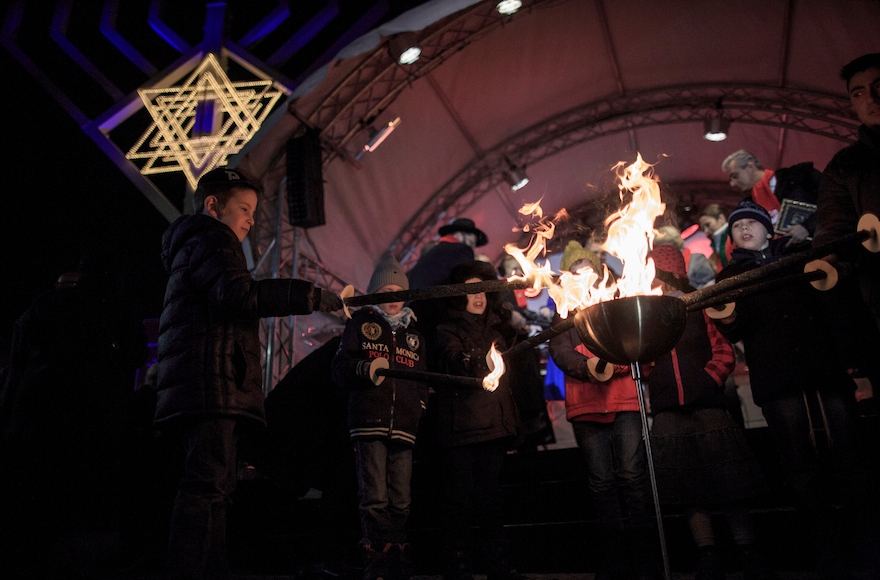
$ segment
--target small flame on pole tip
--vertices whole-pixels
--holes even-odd
[[[505,365],[502,357],[495,348],[494,342],[487,356],[487,362],[491,371],[487,376],[483,378],[482,385],[483,389],[490,392],[496,390],[499,385],[501,376],[505,373]]]

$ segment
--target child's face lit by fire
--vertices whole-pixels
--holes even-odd
[[[467,295],[467,302],[466,311],[472,314],[481,315],[485,312],[487,300],[485,292],[479,292],[481,293]],[[476,277],[465,280],[465,283],[476,283],[484,281]]]
[[[398,302],[394,302],[379,304],[378,306],[386,315],[393,316],[400,312],[404,305],[403,301]],[[404,290],[401,286],[394,284],[386,284],[378,289],[375,293],[382,293],[403,291]]]
[[[736,221],[733,225],[731,231],[731,236],[736,247],[754,251],[762,250],[772,237],[762,223],[756,220],[748,218],[744,218]]]

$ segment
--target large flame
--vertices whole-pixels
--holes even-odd
[[[526,250],[519,249],[516,244],[508,244],[504,249],[516,258],[523,270],[523,277],[511,277],[511,280],[531,280],[534,288],[548,287],[548,292],[556,304],[560,316],[565,319],[569,313],[602,301],[629,296],[662,294],[660,287],[652,288],[655,272],[653,260],[647,256],[653,244],[655,219],[665,211],[665,204],[661,201],[659,185],[653,174],[652,166],[644,162],[639,154],[636,161],[627,167],[623,161],[614,167],[618,177],[621,203],[631,194],[632,200],[605,220],[608,237],[602,248],[622,261],[624,270],[616,282],[611,281],[607,267],[603,265],[603,272],[596,272],[588,267],[575,273],[563,272],[558,278],[553,274],[548,260],[540,267],[534,262],[537,257],[546,254],[547,241],[553,237],[556,221],[567,216],[564,209],[548,222],[541,222],[534,230],[534,239]],[[538,203],[524,206],[520,211],[523,215],[543,216]]]
[[[626,192],[632,192],[632,201],[616,213],[608,217],[605,222],[608,232],[608,238],[602,248],[619,258],[623,264],[622,274],[617,283],[619,297],[662,294],[660,287],[652,289],[655,272],[654,261],[647,256],[653,244],[654,234],[653,224],[656,218],[665,212],[665,204],[661,201],[659,185],[653,174],[652,166],[644,162],[639,153],[636,162],[625,168],[622,161],[617,166],[621,202]]]
[[[487,391],[495,391],[499,385],[501,376],[505,373],[505,365],[502,357],[495,348],[494,342],[487,356],[487,363],[489,364],[490,372],[487,376],[483,378],[482,385],[483,389]]]

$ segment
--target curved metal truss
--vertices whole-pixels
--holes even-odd
[[[518,165],[528,165],[588,141],[637,128],[678,123],[699,122],[717,112],[719,100],[723,105],[724,115],[733,122],[766,125],[814,134],[846,143],[856,140],[859,122],[850,109],[848,100],[840,96],[778,87],[726,85],[722,84],[667,87],[607,99],[583,105],[541,121],[503,142],[473,161],[430,196],[425,204],[400,231],[389,248],[405,266],[446,215],[463,213],[502,182],[508,159]],[[290,231],[275,232],[278,213],[287,209],[267,199],[261,206],[262,215],[258,222],[258,245],[264,249],[278,242],[283,264],[292,262],[293,245]],[[322,276],[330,288],[342,288],[346,283],[342,278],[324,270],[315,256],[299,252],[298,264],[312,264],[309,279]],[[281,220],[283,230],[287,230],[286,220]]]
[[[341,150],[351,138],[364,128],[396,98],[397,94],[417,79],[432,71],[465,46],[505,24],[510,19],[499,15],[495,8],[496,2],[483,2],[438,21],[419,34],[419,44],[422,50],[419,60],[412,65],[404,67],[397,64],[384,43],[368,53],[362,60],[324,99],[308,116],[308,124],[322,129],[322,137],[335,145],[337,151]],[[532,0],[526,7],[530,10],[567,0]]]
[[[518,165],[527,165],[591,140],[643,127],[700,121],[717,112],[719,101],[727,118],[734,122],[766,125],[809,133],[845,142],[855,141],[858,124],[845,97],[772,86],[752,86],[716,84],[657,88],[636,93],[612,96],[544,119],[474,159],[428,198],[427,202],[400,231],[389,248],[406,266],[447,214],[460,215],[502,182],[507,159]],[[462,48],[510,21],[496,13],[493,2],[483,2],[432,24],[418,35],[423,55],[412,67],[397,66],[384,43],[363,56],[361,61],[313,110],[295,112],[311,126],[320,128],[325,148],[325,166],[337,157],[346,155],[346,145],[385,111],[401,91],[442,64]],[[291,276],[314,281],[323,288],[339,291],[350,282],[324,268],[316,249],[299,238],[300,233],[287,224],[283,178],[278,192],[265,192],[254,234],[258,255],[273,257],[255,269],[255,276],[267,276],[271,267],[276,275]],[[301,337],[293,320],[278,319],[278,326],[270,329],[284,346]],[[524,11],[544,8],[566,0],[534,0],[527,3]],[[281,362],[274,373],[282,372]],[[285,171],[271,163],[279,173]]]
[[[477,158],[430,196],[428,201],[403,228],[389,248],[405,266],[435,229],[442,217],[450,213],[460,215],[502,182],[508,159],[516,165],[528,165],[590,140],[642,127],[679,123],[698,122],[717,112],[718,102],[723,103],[724,116],[734,122],[766,125],[810,133],[848,143],[857,139],[858,121],[849,109],[849,100],[839,96],[775,87],[722,85],[701,85],[686,87],[669,87],[616,97],[575,108],[535,124]]]

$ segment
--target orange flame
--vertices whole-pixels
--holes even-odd
[[[523,215],[536,217],[540,220],[543,216],[543,211],[539,203],[544,199],[542,198],[536,202],[529,204],[524,205],[518,212]]]
[[[566,209],[562,209],[553,219],[546,222],[540,221],[534,229],[534,237],[532,242],[526,250],[521,249],[515,244],[509,244],[505,245],[505,251],[516,259],[523,271],[523,276],[512,276],[507,279],[513,281],[520,281],[531,280],[533,289],[538,290],[553,284],[555,277],[549,263],[545,261],[544,265],[538,266],[534,260],[539,256],[546,254],[546,241],[552,238],[556,227],[555,222],[567,217]],[[524,215],[530,215],[543,216],[543,212],[539,205],[540,201],[533,204],[528,204],[518,211]],[[523,229],[528,232],[528,227]]]
[[[556,304],[559,315],[565,319],[569,313],[602,301],[628,296],[662,294],[661,288],[652,288],[655,272],[653,260],[647,257],[654,239],[653,223],[665,210],[665,204],[661,201],[658,183],[654,177],[651,165],[644,162],[639,154],[636,161],[627,167],[623,161],[615,166],[619,180],[620,198],[622,203],[626,192],[632,193],[632,201],[604,220],[609,235],[602,247],[607,252],[619,258],[623,264],[622,274],[616,283],[611,281],[607,267],[603,265],[602,272],[596,272],[589,268],[584,268],[576,273],[564,272],[557,278],[553,274],[548,260],[540,267],[533,260],[546,253],[547,241],[553,237],[555,222],[567,215],[564,209],[548,223],[542,223],[535,229],[533,241],[525,251],[512,244],[505,245],[505,250],[516,258],[523,270],[523,277],[511,277],[510,280],[532,280],[533,288],[548,287],[548,292]],[[523,215],[543,215],[537,203],[524,206],[520,211]]]
[[[500,378],[505,372],[505,365],[502,357],[495,348],[494,342],[486,357],[490,372],[487,376],[483,378],[482,387],[487,391],[492,391],[496,390],[500,382]]]
[[[658,182],[654,177],[651,165],[644,162],[638,153],[637,160],[625,169],[622,161],[616,167],[619,180],[620,197],[622,202],[626,191],[632,192],[632,201],[620,210],[606,219],[605,224],[608,229],[608,238],[602,248],[619,258],[623,264],[622,274],[617,283],[619,297],[662,294],[661,288],[651,288],[655,275],[655,269],[653,259],[646,257],[653,244],[654,234],[653,224],[656,218],[664,213],[665,205],[661,200]]]

